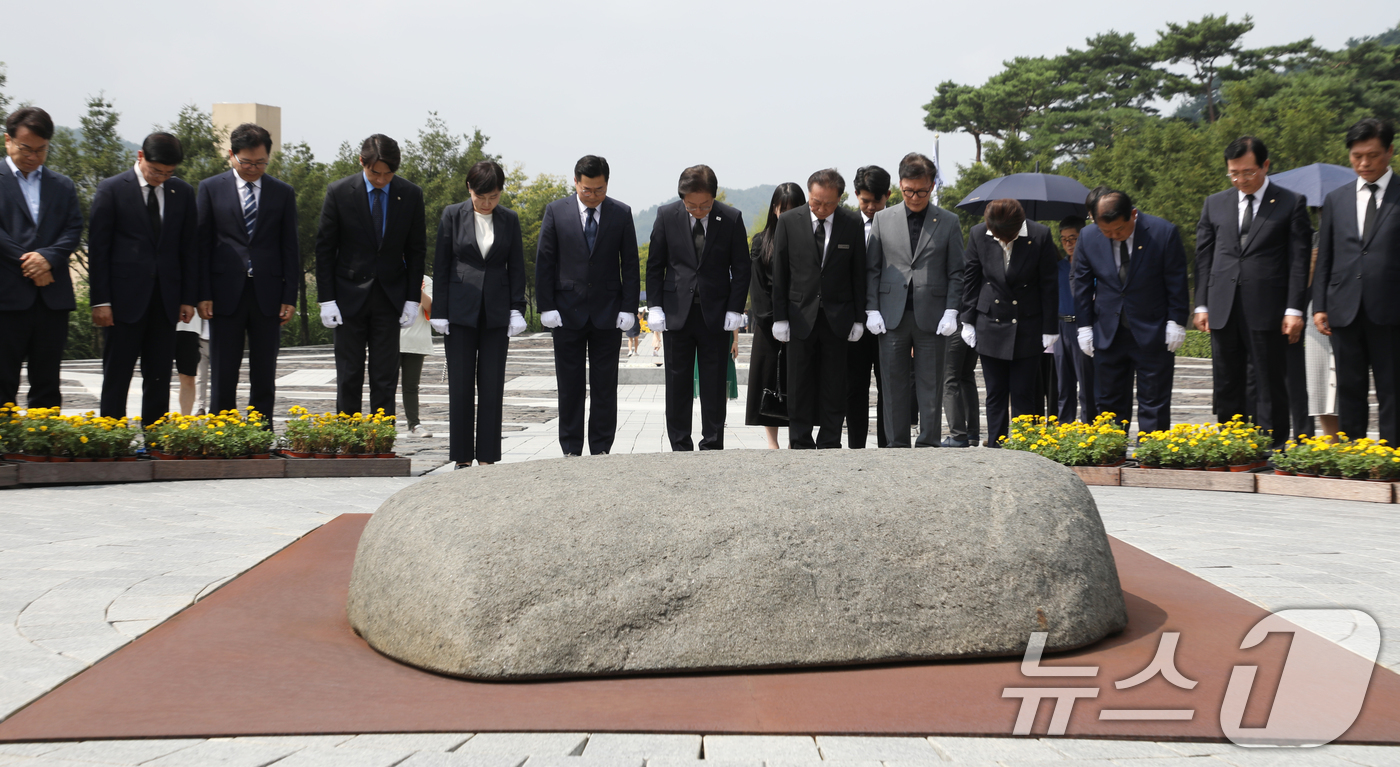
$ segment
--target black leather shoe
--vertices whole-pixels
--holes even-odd
[[[940,447],[951,448],[964,448],[969,447],[969,442],[965,439],[956,439],[952,436],[948,436],[943,439]]]

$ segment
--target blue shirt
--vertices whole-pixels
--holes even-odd
[[[28,205],[32,219],[37,226],[39,221],[40,207],[40,191],[42,175],[44,169],[42,165],[30,174],[26,180],[12,159],[6,156],[6,161],[19,184],[20,189]]]
[[[383,194],[382,204],[383,206],[383,221],[381,227],[381,238],[387,233],[387,218],[388,198],[387,187],[382,190],[377,190],[370,181],[367,173],[362,173],[365,179],[366,188],[370,201],[371,211],[373,210],[374,198],[377,192]]]

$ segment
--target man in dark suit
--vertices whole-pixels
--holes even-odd
[[[1131,420],[1134,371],[1137,382],[1139,432],[1169,429],[1174,353],[1185,340],[1185,325],[1189,309],[1185,253],[1177,226],[1162,219],[1138,212],[1125,192],[1109,191],[1096,200],[1095,224],[1082,230],[1071,273],[1080,348],[1095,360],[1095,383],[1098,412],[1112,412],[1125,427]]]
[[[71,253],[78,247],[84,223],[73,181],[44,166],[55,127],[45,110],[25,106],[9,114],[5,122],[7,158],[0,165],[0,329],[0,403],[18,403],[21,373],[27,358],[29,381],[27,407],[60,407],[60,370],[68,327],[68,313],[76,307],[68,265]]]
[[[142,383],[141,421],[147,426],[164,416],[169,409],[171,371],[175,355],[177,322],[190,322],[195,312],[198,263],[196,255],[197,211],[193,187],[172,175],[183,158],[181,141],[166,132],[147,135],[133,169],[100,182],[91,205],[88,244],[90,295],[93,325],[104,328],[105,339],[101,396],[101,415],[118,419],[127,415],[127,394],[138,357],[141,363]]]
[[[565,456],[580,456],[584,446],[584,403],[587,394],[591,399],[587,438],[590,454],[606,454],[611,450],[617,421],[616,402],[621,334],[635,323],[640,291],[640,269],[635,230],[630,207],[606,196],[610,172],[606,159],[588,154],[577,162],[574,171],[576,194],[546,206],[537,243],[536,290],[542,325],[552,330],[559,404],[559,443]]]
[[[376,133],[362,143],[359,160],[363,171],[332,183],[327,189],[316,239],[317,290],[323,325],[334,330],[338,413],[360,413],[368,346],[371,412],[395,413],[395,395],[399,374],[400,327],[411,327],[418,311],[426,253],[425,203],[421,188],[395,175],[402,156],[396,140]]]
[[[742,326],[751,268],[745,227],[739,211],[716,200],[717,178],[709,166],[697,165],[684,170],[678,184],[679,201],[660,206],[650,239],[647,273],[648,321],[652,330],[665,333],[666,422],[672,451],[692,451],[691,431],[693,406],[692,379],[698,380],[702,427],[700,450],[723,449],[728,362],[733,332]]]
[[[887,444],[891,447],[910,447],[910,400],[918,401],[919,435],[914,444],[919,447],[941,447],[941,437],[946,338],[956,332],[964,277],[964,245],[957,216],[930,203],[937,171],[932,161],[920,153],[910,153],[901,160],[899,170],[902,203],[877,213],[868,248],[864,281],[867,328],[881,339],[881,358],[886,389]]]
[[[1301,339],[1312,233],[1304,198],[1268,181],[1269,160],[1266,145],[1256,137],[1244,136],[1231,143],[1224,152],[1232,188],[1206,198],[1197,229],[1195,327],[1211,334],[1214,399],[1219,421],[1226,422],[1236,415],[1256,414],[1259,426],[1272,432],[1272,447],[1280,449],[1290,436],[1287,379],[1287,346]],[[1247,371],[1252,364],[1259,378],[1253,403],[1248,402]]]
[[[880,359],[880,340],[874,333],[867,332],[848,348],[848,390],[846,416],[847,444],[852,449],[864,449],[869,429],[869,391],[872,372],[877,390],[876,425],[877,447],[887,447],[884,407],[884,389]],[[886,208],[890,192],[890,174],[880,166],[863,166],[857,170],[853,185],[863,227],[868,256],[875,215]]]
[[[1356,183],[1337,188],[1325,198],[1320,220],[1318,253],[1313,283],[1314,321],[1319,331],[1331,338],[1336,367],[1338,429],[1356,440],[1368,432],[1368,371],[1374,375],[1378,403],[1379,437],[1394,446],[1400,438],[1400,305],[1400,194],[1392,168],[1394,127],[1383,121],[1367,117],[1350,128],[1345,136],[1351,164],[1358,177]]]
[[[808,181],[808,203],[784,212],[777,222],[773,257],[774,339],[788,344],[788,399],[790,447],[794,449],[839,448],[847,394],[847,347],[862,337],[866,301],[864,232],[858,215],[838,203],[846,182],[833,168],[812,173]],[[815,443],[812,436],[813,425],[820,426]]]
[[[237,408],[237,389],[246,335],[249,347],[250,405],[265,417],[270,427],[275,397],[276,363],[280,344],[279,327],[293,316],[299,266],[295,191],[286,183],[265,175],[272,144],[268,131],[250,122],[232,130],[229,154],[230,171],[203,181],[198,188],[199,314],[211,322],[211,413]]]

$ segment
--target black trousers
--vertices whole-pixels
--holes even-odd
[[[419,398],[419,392],[425,359],[427,355],[414,353],[400,353],[401,389],[407,427],[411,429],[420,423]]]
[[[257,305],[253,279],[248,277],[237,306],[230,314],[213,316],[210,328],[211,399],[210,412],[215,413],[238,408],[237,389],[242,364],[245,337],[248,345],[250,393],[248,403],[264,417],[267,424],[271,424],[275,399],[276,366],[280,345],[280,321],[278,316],[265,316]]]
[[[587,438],[590,454],[605,454],[610,452],[616,433],[618,371],[621,331],[616,328],[596,328],[590,322],[580,329],[556,328],[552,331],[559,405],[559,441],[561,449],[566,455],[582,455],[585,435],[584,404],[592,396],[588,421]],[[668,332],[666,344],[672,343]]]
[[[1394,446],[1400,434],[1400,414],[1397,410],[1397,401],[1400,397],[1400,379],[1397,375],[1397,361],[1400,357],[1400,326],[1375,324],[1362,309],[1354,321],[1345,327],[1333,326],[1331,338],[1336,367],[1338,428],[1354,440],[1367,436],[1369,421],[1369,373],[1374,375],[1378,407],[1379,438]]]
[[[962,340],[960,333],[954,333],[948,340],[945,363],[944,400],[944,410],[947,415],[950,436],[957,440],[980,441],[980,406],[975,374],[979,355]]]
[[[848,332],[839,334],[831,327],[824,312],[819,310],[815,326],[806,339],[792,338],[787,347],[789,396],[788,400],[790,449],[839,449],[847,395],[847,362]],[[812,434],[814,426],[819,426],[815,443]]]
[[[27,359],[29,385],[26,407],[35,408],[61,407],[62,402],[60,387],[60,370],[68,333],[69,310],[55,310],[48,307],[41,296],[37,296],[29,309],[0,312],[0,404],[19,403],[21,373]]]
[[[887,439],[884,423],[884,390],[879,355],[880,344],[879,337],[866,331],[858,342],[849,345],[847,351],[847,379],[848,391],[846,413],[846,426],[848,446],[852,449],[863,449],[866,444],[869,428],[869,390],[872,372],[877,390],[876,427],[877,447],[886,447]]]
[[[153,287],[149,304],[141,319],[132,323],[117,322],[104,329],[103,381],[100,398],[101,416],[119,418],[127,415],[127,397],[136,362],[140,359],[142,378],[142,402],[140,415],[143,425],[149,426],[164,416],[169,409],[170,389],[176,346],[176,326],[167,320],[159,285]]]
[[[1235,415],[1254,416],[1255,422],[1266,431],[1272,431],[1272,446],[1279,447],[1287,440],[1289,431],[1289,403],[1287,381],[1287,337],[1281,334],[1281,320],[1265,328],[1252,328],[1247,321],[1237,287],[1235,308],[1228,322],[1210,332],[1215,411],[1220,422],[1227,422]],[[1257,378],[1252,393],[1249,386],[1249,369],[1252,365]]]
[[[1099,413],[1112,412],[1125,429],[1132,419],[1134,381],[1136,377],[1139,433],[1171,429],[1170,403],[1174,373],[1175,355],[1166,349],[1164,338],[1154,341],[1149,349],[1140,346],[1126,326],[1120,326],[1109,349],[1096,349],[1094,358],[1096,398]]]
[[[343,324],[334,328],[335,358],[337,377],[337,412],[352,414],[362,411],[367,346],[370,392],[370,414],[382,409],[389,415],[395,415],[395,395],[399,372],[400,319],[403,307],[393,305],[377,285],[372,285],[367,301],[353,317],[343,317]]]
[[[1084,354],[1077,342],[1077,328],[1075,323],[1060,320],[1060,336],[1055,345],[1055,357],[1058,403],[1055,413],[1059,421],[1067,423],[1078,419],[1090,424],[1097,416],[1094,392],[1093,359]]]
[[[452,324],[444,342],[449,382],[449,457],[455,463],[470,464],[472,460],[489,463],[501,461],[504,381],[508,344],[507,327],[481,328]]]
[[[665,408],[668,437],[673,451],[690,451],[694,449],[691,433],[694,397],[692,392],[697,384],[701,410],[701,430],[700,450],[723,450],[727,386],[728,356],[731,346],[732,334],[724,331],[712,331],[703,325],[698,304],[691,308],[687,323],[679,328],[667,328],[663,350],[665,362]]]
[[[991,447],[1001,447],[1000,438],[1009,434],[1010,418],[1025,414],[1035,414],[1044,404],[1045,400],[1039,398],[1037,384],[1043,355],[1030,356],[1011,360],[999,359],[983,354],[981,360],[986,391],[987,437],[986,446]],[[1008,418],[1008,400],[1011,414]]]

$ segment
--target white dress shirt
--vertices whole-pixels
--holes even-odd
[[[578,206],[581,223],[586,229],[587,224],[589,207],[579,198],[576,197]],[[594,212],[593,218],[595,223],[600,225],[601,217],[601,202],[597,207],[592,209]]]
[[[153,189],[157,195],[157,199],[160,217],[163,223],[165,203],[164,198],[165,194],[163,183],[152,187],[141,172],[139,160],[134,167],[137,179],[139,183],[142,194],[143,204],[148,205],[149,195]]]
[[[39,222],[41,181],[44,168],[42,165],[26,177],[18,168],[12,159],[6,155],[5,160],[19,184],[20,190],[28,205],[32,219],[36,224]]]
[[[1004,255],[1004,267],[1003,274],[1009,274],[1011,255],[1016,239],[1015,237],[1011,242],[1003,242],[996,238],[989,228],[985,234],[994,239],[1002,248]],[[1017,238],[1028,236],[1028,225],[1024,220],[1020,230],[1018,233]]]
[[[1358,177],[1356,190],[1358,233],[1364,233],[1364,223],[1367,208],[1370,204],[1371,192],[1366,188],[1367,182],[1363,178]],[[1393,170],[1387,169],[1386,173],[1375,182],[1378,186],[1376,194],[1376,204],[1378,209],[1382,202],[1388,186],[1394,174]]]
[[[812,231],[815,235],[819,221],[825,221],[824,228],[825,238],[822,251],[819,255],[822,266],[824,263],[827,249],[829,249],[830,242],[834,221],[834,212],[825,219],[820,219],[813,213],[809,211]]]
[[[490,250],[494,241],[493,214],[483,214],[473,209],[475,235],[478,248],[484,259]]]

